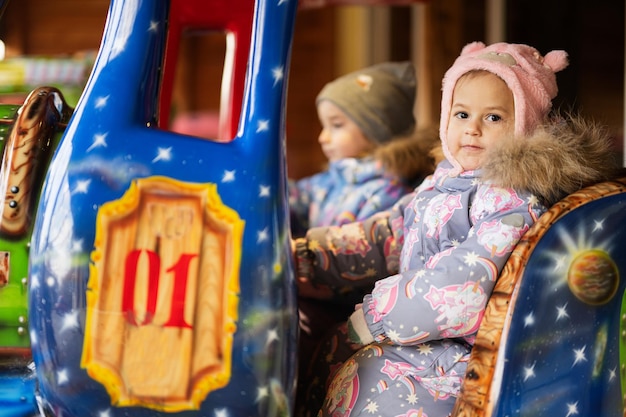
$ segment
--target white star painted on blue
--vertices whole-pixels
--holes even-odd
[[[568,417],[579,413],[578,408],[577,409],[578,402],[574,402],[576,403],[568,403],[567,406],[567,412],[566,417]]]
[[[530,312],[524,319],[524,327],[528,327],[534,325],[535,321],[534,316],[532,312]]]
[[[561,306],[557,306],[557,321],[563,318],[568,318],[569,316],[566,309],[567,305],[567,302],[565,305]]]
[[[97,109],[104,108],[107,104],[107,102],[109,98],[108,94],[107,96],[101,97],[96,98],[95,103],[95,108]]]
[[[55,280],[53,277],[49,277],[46,279],[46,283],[49,287],[53,287],[54,286],[56,281]]]
[[[223,175],[222,178],[222,182],[226,183],[228,182],[232,182],[235,180],[235,176],[236,170],[225,170]]]
[[[279,67],[272,69],[272,76],[274,80],[274,87],[280,81],[284,78],[284,71],[282,66],[280,67]]]
[[[272,342],[280,340],[279,339],[278,333],[276,329],[269,329],[267,335],[266,347],[270,345]]]
[[[215,416],[218,417],[228,417],[229,415],[226,409],[224,407],[223,409],[217,410],[215,410]]]
[[[269,396],[269,390],[267,386],[262,386],[264,387],[258,387],[257,391],[257,395],[256,402],[260,402],[263,398],[265,398]]]
[[[287,2],[289,0],[279,0],[277,4],[278,6],[282,5],[282,4]]]
[[[270,195],[270,186],[260,185],[259,188],[259,197],[269,197]]]
[[[157,151],[157,155],[152,161],[152,163],[154,163],[161,160],[166,161],[172,160],[171,159],[171,153],[172,147],[164,148],[158,147]]]
[[[586,348],[586,346],[581,347],[583,348],[573,350],[575,358],[572,367],[575,365],[580,362],[586,361],[587,359],[585,356],[584,352]]]
[[[615,379],[616,377],[616,369],[614,368],[610,370],[609,371],[609,381],[611,381]]]
[[[109,409],[102,411],[101,410],[98,414],[99,417],[110,417],[111,415],[111,410],[109,407]]]
[[[58,385],[61,385],[69,381],[68,373],[66,369],[63,369],[58,372],[57,373],[57,381]]]
[[[88,147],[86,151],[89,152],[93,149],[97,147],[107,147],[106,136],[107,138],[107,133],[99,133],[94,135],[92,144]]]
[[[85,194],[88,192],[89,186],[91,182],[91,178],[86,180],[81,180],[77,181],[76,185],[72,193],[73,194]]]
[[[524,367],[523,370],[524,376],[523,380],[526,381],[530,378],[536,376],[534,370],[535,366],[534,362],[530,367]]]
[[[148,31],[151,32],[155,32],[157,31],[159,26],[159,22],[157,21],[151,21],[149,27]]]
[[[77,310],[73,310],[73,311],[63,316],[61,329],[59,330],[62,332],[68,329],[77,328],[79,327],[78,318],[78,314]]]
[[[257,128],[256,133],[264,132],[265,131],[269,130],[269,121],[267,120],[260,120],[257,125]]]
[[[262,241],[267,241],[269,238],[268,228],[265,228],[257,233],[257,243],[264,242]]]
[[[73,253],[78,253],[82,252],[83,246],[83,240],[81,239],[77,240],[72,241],[71,249]]]
[[[594,220],[594,226],[593,231],[603,230],[603,224],[604,220]]]
[[[566,256],[562,256],[556,259],[556,263],[554,269],[555,272],[560,270],[564,267],[566,258]]]
[[[36,289],[40,287],[39,276],[37,275],[32,275],[30,279],[30,283],[31,289]]]

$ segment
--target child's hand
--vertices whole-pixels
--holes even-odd
[[[348,337],[352,342],[363,345],[367,345],[374,342],[374,339],[368,328],[364,313],[362,309],[362,305],[360,304],[356,306],[355,311],[350,317],[348,321]]]
[[[305,276],[297,276],[296,282],[299,296],[307,298],[311,298],[324,300],[331,299],[334,295],[333,291],[329,287],[322,285],[314,285],[309,278]],[[291,238],[290,243],[296,272],[296,276],[299,271],[298,258],[296,248],[296,240]]]
[[[307,314],[305,313],[300,309],[298,310],[299,316],[299,324],[300,328],[304,333],[311,334],[312,332],[311,325],[310,327],[311,320]]]

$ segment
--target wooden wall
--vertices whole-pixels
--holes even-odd
[[[19,55],[23,54],[44,55],[71,54],[78,51],[97,49],[99,46],[110,0],[56,0],[52,1],[38,0],[9,0],[5,14],[0,22],[0,35],[7,46],[7,55]]]
[[[303,10],[298,13],[296,21],[289,78],[286,127],[287,143],[287,156],[289,175],[295,179],[319,171],[325,163],[325,158],[317,141],[320,130],[320,125],[316,111],[315,98],[324,85],[335,77],[335,56],[333,52],[333,42],[335,38],[335,16],[333,8],[324,8],[320,9]]]
[[[348,70],[375,63],[379,59],[413,60],[418,68],[418,105],[416,111],[422,125],[438,122],[441,78],[465,44],[471,41],[485,39],[486,0],[445,0],[391,8],[388,38],[389,51],[374,53],[363,61],[351,62],[347,54],[340,53],[351,42],[363,42],[358,36],[346,32],[337,7],[300,10],[297,16],[289,78],[287,117],[286,123],[288,168],[290,177],[297,178],[317,172],[325,162],[317,141],[320,128],[315,106],[315,97],[324,84]],[[608,125],[616,138],[616,147],[620,152],[623,133],[624,67],[624,3],[611,0],[596,0],[593,4],[587,0],[507,0],[507,37],[509,41],[531,43],[544,53],[552,49],[565,49],[570,53],[572,63],[569,69],[558,75],[561,90],[559,96],[562,102]],[[98,50],[110,0],[11,0],[0,23],[0,38],[6,42],[8,55],[51,55],[68,54],[84,50]],[[209,80],[218,79],[223,51],[218,46],[224,42],[219,39],[206,41],[190,40],[182,49],[187,52],[181,58],[175,95],[176,109],[192,111],[217,108],[219,94]],[[218,45],[217,56],[197,52],[206,47],[205,42]],[[382,36],[377,26],[372,26],[372,34],[368,38]]]

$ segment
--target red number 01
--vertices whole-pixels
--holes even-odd
[[[156,313],[156,307],[159,288],[161,260],[158,254],[151,250],[137,249],[129,253],[126,260],[123,292],[122,309],[126,319],[130,323],[137,326],[150,324]],[[176,264],[165,271],[174,273],[174,289],[172,295],[170,316],[164,327],[173,327],[192,328],[185,320],[184,315],[185,298],[190,262],[197,254],[182,254]],[[135,291],[137,276],[137,266],[142,252],[148,256],[148,294],[145,318],[141,323],[137,323],[134,305]]]

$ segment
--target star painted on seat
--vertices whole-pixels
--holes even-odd
[[[272,76],[274,80],[274,86],[284,78],[284,72],[283,67],[279,67],[272,69]]]
[[[57,381],[58,385],[61,385],[69,381],[68,371],[65,369],[63,369],[58,372],[57,373]]]
[[[564,318],[568,318],[569,316],[566,309],[567,307],[567,302],[565,305],[556,307],[557,311],[557,317],[556,319],[557,321]]]
[[[578,407],[577,409],[578,402],[574,402],[576,403],[568,403],[567,405],[568,413],[567,411],[566,417],[569,417],[576,414],[579,414]]]
[[[269,233],[268,228],[266,228],[262,230],[257,232],[257,242],[261,242],[266,241],[269,239]]]
[[[109,98],[108,94],[107,96],[102,97],[98,97],[95,101],[95,108],[97,109],[104,108],[107,104],[107,102]]]
[[[535,320],[534,316],[532,312],[530,312],[524,319],[524,327],[528,327],[533,325],[535,324]]]
[[[79,327],[78,318],[78,312],[77,310],[73,310],[73,311],[65,315],[62,319],[62,323],[61,332],[62,332],[68,329],[77,328]]]
[[[234,170],[225,170],[223,175],[222,178],[222,182],[226,183],[231,182],[233,182],[235,179],[235,175],[236,171]]]
[[[270,345],[271,343],[275,341],[279,341],[279,337],[278,333],[276,329],[269,329],[267,335],[266,347]]]
[[[270,186],[262,185],[260,185],[259,188],[259,197],[269,197],[270,195]]]
[[[258,402],[265,398],[269,396],[269,390],[267,386],[261,386],[263,387],[258,387],[257,392],[256,402]]]
[[[171,153],[172,147],[164,148],[158,147],[157,152],[157,156],[152,160],[152,164],[153,163],[163,160],[161,161],[167,161],[171,160],[172,157]]]
[[[88,180],[81,180],[77,181],[76,185],[73,191],[73,194],[85,194],[88,192],[90,183],[91,183],[91,179],[86,179]]]
[[[604,220],[594,220],[594,226],[593,231],[603,230],[603,226]]]
[[[257,125],[257,128],[256,133],[267,131],[269,130],[269,121],[267,120],[260,120]]]
[[[98,133],[93,136],[93,139],[92,144],[88,147],[86,151],[88,152],[95,148],[100,147],[107,147],[106,136],[107,138],[107,133]]]
[[[587,361],[587,359],[584,352],[586,348],[586,346],[581,347],[583,348],[573,350],[575,358],[572,366],[576,365],[578,363],[585,361]]]
[[[523,380],[526,381],[530,378],[535,377],[536,375],[534,370],[535,366],[534,362],[531,366],[526,367],[525,366],[523,370],[524,376]]]

